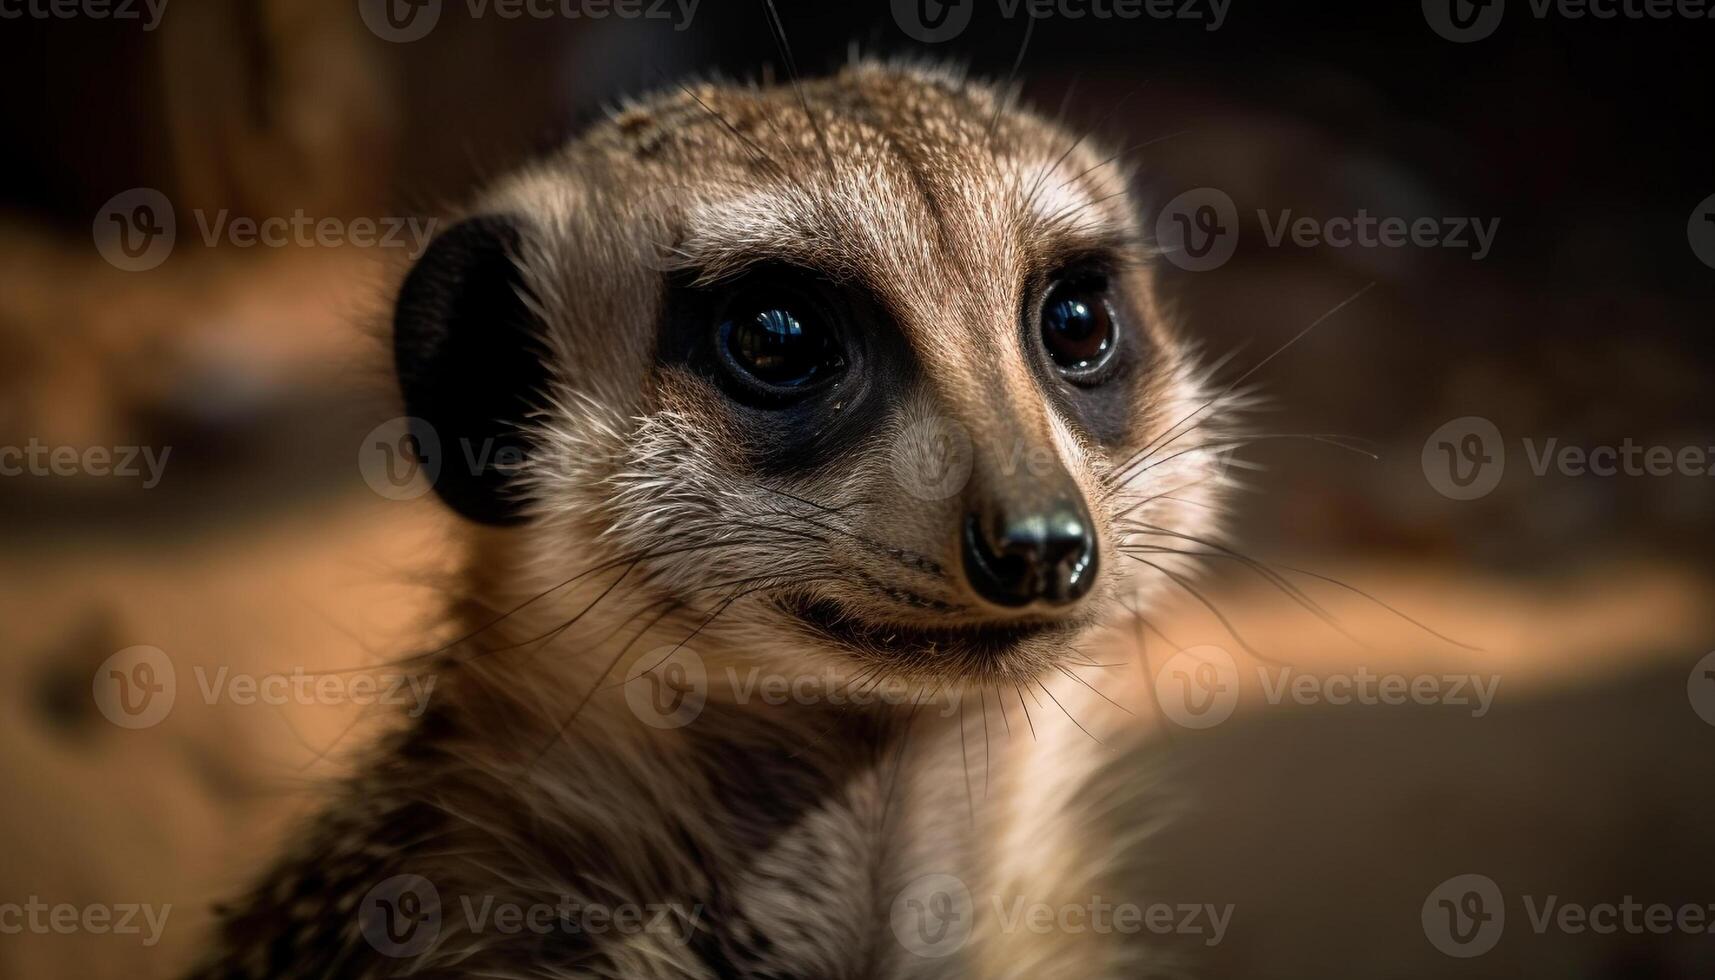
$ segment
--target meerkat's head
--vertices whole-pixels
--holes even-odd
[[[1184,550],[1170,535],[1205,532],[1221,480],[1202,381],[1152,293],[1150,265],[1118,157],[947,73],[864,63],[797,88],[695,85],[627,106],[556,156],[504,181],[430,248],[404,283],[395,315],[397,364],[409,414],[434,430],[446,459],[436,487],[467,518],[510,527],[520,592],[543,589],[605,561],[637,615],[688,615],[701,644],[761,655],[809,658],[921,678],[1016,679],[1046,670],[1141,584],[1177,574],[1170,553],[1136,550],[1141,541]]]

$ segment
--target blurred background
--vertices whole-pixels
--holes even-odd
[[[1524,2],[1452,10],[1481,16],[1458,43],[1446,3],[1176,1],[1147,8],[1070,0],[1036,19],[1003,0],[779,2],[798,68],[821,74],[857,53],[948,59],[1020,84],[1028,101],[1130,152],[1148,227],[1175,202],[1231,201],[1216,217],[1229,260],[1163,262],[1163,287],[1187,329],[1236,379],[1366,286],[1370,288],[1251,375],[1269,400],[1257,428],[1282,436],[1333,435],[1367,453],[1296,437],[1251,446],[1234,546],[1256,558],[1337,578],[1467,646],[1448,643],[1349,588],[1291,573],[1359,642],[1347,639],[1239,562],[1217,563],[1204,590],[1245,643],[1194,600],[1157,612],[1130,652],[1152,680],[1173,682],[1176,651],[1213,645],[1232,659],[1240,697],[1213,720],[1170,698],[1131,706],[1178,815],[1143,856],[1165,901],[1232,905],[1225,937],[1163,935],[1164,961],[1192,976],[1715,977],[1715,937],[1695,929],[1579,931],[1532,921],[1541,901],[1715,907],[1715,660],[1710,548],[1715,522],[1715,403],[1708,391],[1715,291],[1715,86],[1709,62],[1715,18],[1593,17]],[[241,704],[198,696],[205,675],[351,669],[421,648],[458,555],[458,529],[429,496],[400,500],[359,463],[364,435],[395,416],[383,340],[389,285],[416,252],[412,233],[483,181],[565,138],[621,96],[710,72],[749,78],[783,65],[758,2],[573,6],[517,17],[462,0],[388,9],[364,0],[172,0],[156,13],[138,0],[127,19],[105,5],[0,5],[0,116],[10,137],[0,160],[0,469],[0,784],[0,903],[171,905],[156,944],[86,928],[0,933],[0,976],[169,977],[197,950],[210,903],[245,883],[383,714],[351,704]],[[140,645],[163,650],[179,673],[172,713],[141,729],[113,723],[91,691],[111,656]],[[1362,213],[1455,231],[1442,246],[1270,241],[1283,216],[1326,222]],[[1427,696],[1392,705],[1269,694],[1281,664],[1311,678],[1427,677]],[[1469,873],[1496,886],[1506,929],[1449,942],[1440,899],[1464,910]],[[243,223],[297,218],[337,231],[249,242]],[[1615,448],[1621,471],[1605,476],[1559,454]],[[1463,678],[1495,691],[1482,714],[1459,698]],[[1464,219],[1493,229],[1482,248]]]

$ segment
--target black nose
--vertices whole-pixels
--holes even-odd
[[[970,515],[966,521],[963,552],[966,575],[980,596],[999,606],[1016,607],[1038,602],[1053,605],[1068,605],[1086,595],[1094,581],[1098,565],[1097,547],[1090,520],[1082,504],[1068,502],[1018,514]]]

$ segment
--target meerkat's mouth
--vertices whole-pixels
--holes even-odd
[[[1075,620],[1020,619],[999,623],[930,627],[870,620],[831,599],[790,598],[781,600],[781,607],[819,638],[866,652],[909,657],[942,657],[969,660],[989,660],[1011,653],[1026,643],[1068,640],[1084,628],[1085,623]]]

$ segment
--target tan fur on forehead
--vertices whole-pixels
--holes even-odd
[[[829,79],[807,81],[798,89],[701,83],[626,104],[566,151],[490,196],[490,208],[537,201],[552,184],[594,184],[608,206],[592,201],[593,217],[662,222],[660,248],[667,263],[719,277],[769,256],[818,264],[839,275],[877,275],[928,248],[937,261],[976,269],[998,257],[961,250],[971,243],[1007,244],[1024,254],[1046,254],[1129,241],[1136,233],[1123,201],[1127,173],[1117,159],[1099,147],[1004,101],[995,90],[945,69],[862,62]]]
[[[779,173],[766,169],[754,179],[713,185],[688,206],[678,253],[681,263],[714,279],[770,254],[821,266],[837,274],[871,277],[920,273],[912,259],[1000,275],[1021,271],[1004,265],[1037,256],[1109,246],[1129,239],[1132,229],[1122,201],[1124,174],[1074,137],[1016,110],[997,117],[983,114],[993,96],[971,105],[967,93],[917,87],[877,69],[843,76],[825,84],[844,98],[821,99],[821,88],[808,86],[806,98],[826,141],[826,152],[806,126],[796,126],[800,137],[783,147],[772,129],[753,134],[756,151],[771,160],[787,155]],[[853,103],[841,83],[855,81],[864,100]],[[801,115],[804,109],[786,103],[773,111]],[[874,93],[865,85],[876,77],[888,80]]]

